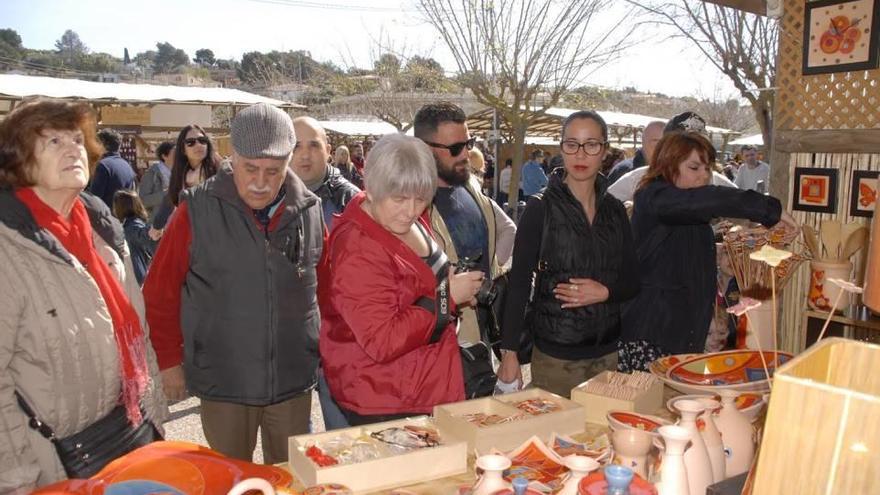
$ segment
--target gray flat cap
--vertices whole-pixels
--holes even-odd
[[[294,131],[291,119],[283,110],[265,103],[259,103],[246,108],[237,114],[231,124],[231,142],[234,149],[239,155],[249,158],[266,158],[283,159],[289,156],[296,142]]]

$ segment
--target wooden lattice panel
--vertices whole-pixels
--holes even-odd
[[[805,0],[785,0],[785,9],[782,17],[777,75],[777,103],[775,111],[776,129],[806,130],[815,129],[880,129],[880,70],[848,72],[803,76],[802,71],[803,29],[805,10]]]

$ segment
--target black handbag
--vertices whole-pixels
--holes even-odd
[[[489,349],[483,341],[468,347],[459,347],[460,351],[462,366],[465,389],[465,396],[466,400],[493,395],[497,380],[497,376],[493,369]]]
[[[153,442],[163,440],[162,436],[150,420],[145,419],[137,428],[130,424],[124,405],[117,405],[110,413],[79,432],[64,438],[57,438],[52,428],[38,419],[33,411],[16,390],[15,394],[19,405],[29,418],[29,426],[54,444],[60,460],[69,478],[82,479],[92,477],[112,461],[138,448]]]
[[[478,295],[476,309],[478,324],[483,338],[491,347],[493,352],[497,358],[501,360],[501,343],[502,337],[501,322],[509,286],[509,277],[507,271],[495,278],[485,290],[481,289]],[[531,360],[532,349],[534,344],[531,332],[531,304],[528,304],[526,312],[526,318],[520,336],[520,341],[517,356],[520,364],[528,364]]]

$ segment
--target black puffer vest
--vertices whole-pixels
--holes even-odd
[[[320,320],[316,296],[316,267],[322,252],[324,226],[319,201],[291,171],[287,172],[281,216],[274,229],[267,233],[260,230],[251,209],[238,197],[230,168],[225,167],[205,183],[183,193],[181,199],[187,203],[191,227],[190,266],[182,292],[181,311],[185,358],[184,363],[187,386],[197,397],[257,406],[269,405],[286,400],[314,386],[318,361],[317,342]]]
[[[623,260],[621,247],[625,241],[623,229],[630,228],[622,203],[606,193],[605,177],[597,177],[597,210],[592,226],[588,223],[582,206],[564,183],[562,169],[557,169],[551,176],[541,198],[545,211],[544,221],[548,223],[542,249],[543,255],[539,263],[534,300],[534,320],[533,327],[536,343],[541,351],[558,358],[565,359],[572,354],[572,348],[595,348],[595,353],[585,353],[598,357],[612,351],[620,334],[620,305],[616,303],[601,303],[573,309],[562,309],[552,290],[560,283],[566,283],[572,278],[589,278],[609,286],[618,280]]]

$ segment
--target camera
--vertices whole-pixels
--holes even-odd
[[[493,280],[487,275],[483,281],[475,297],[479,305],[491,305],[495,298],[497,293],[493,284]],[[473,258],[465,257],[460,258],[454,265],[454,270],[455,274],[472,271],[479,271],[479,261],[482,253]]]

